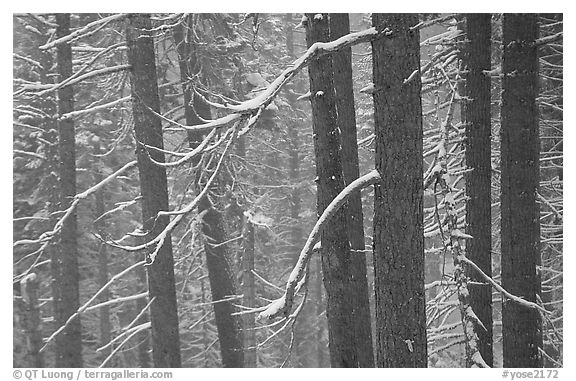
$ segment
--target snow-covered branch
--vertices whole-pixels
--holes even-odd
[[[123,103],[131,100],[131,96],[127,96],[122,98],[106,103],[98,105],[85,109],[77,110],[61,115],[60,118],[61,120],[75,117],[94,112],[105,109],[110,108]]]
[[[540,38],[534,42],[536,46],[541,46],[547,44],[561,40],[563,37],[563,32],[558,33]]]
[[[459,257],[460,261],[465,263],[471,267],[476,271],[489,283],[497,290],[510,300],[523,306],[532,309],[536,309],[546,314],[552,313],[541,306],[533,302],[528,301],[512,294],[506,290],[492,278],[483,272],[475,263],[465,256],[462,253]]]
[[[333,41],[329,42],[318,42],[313,44],[301,57],[296,60],[286,69],[269,85],[255,97],[236,105],[227,105],[226,109],[232,112],[232,113],[209,122],[209,123],[192,126],[183,127],[187,129],[201,130],[205,130],[217,127],[221,127],[237,120],[243,115],[255,115],[268,107],[275,97],[286,83],[287,83],[297,74],[312,61],[324,55],[338,52],[344,49],[360,43],[369,42],[392,35],[392,33],[388,28],[378,32],[375,28],[370,28],[363,31],[348,34]]]
[[[121,272],[115,275],[103,286],[83,305],[72,315],[68,319],[65,324],[56,330],[46,341],[43,347],[38,351],[41,352],[47,348],[47,347],[54,338],[68,327],[70,323],[89,308],[91,303],[93,302],[107,289],[117,280],[134,269],[146,264],[146,261],[140,261],[127,268]]]
[[[75,210],[80,201],[88,197],[98,191],[108,183],[123,173],[132,168],[137,164],[137,161],[133,161],[128,163],[118,170],[87,190],[74,196],[72,203],[64,212],[64,214],[55,225],[52,231],[43,233],[37,240],[21,240],[14,242],[13,247],[21,245],[39,243],[49,241],[59,232],[64,222]]]
[[[267,318],[272,319],[282,315],[288,316],[292,307],[294,295],[298,290],[305,273],[307,265],[314,250],[315,244],[319,241],[322,232],[327,223],[344,204],[351,194],[376,183],[382,180],[378,170],[373,170],[352,182],[341,191],[332,201],[324,211],[318,220],[310,233],[306,242],[300,253],[298,260],[291,273],[288,279],[285,292],[280,298],[275,300],[267,306],[265,310],[259,314],[259,319]]]
[[[215,168],[211,176],[200,193],[187,205],[183,208],[177,211],[162,211],[158,213],[158,216],[175,216],[164,228],[158,235],[151,240],[143,244],[136,246],[123,246],[113,242],[106,242],[115,247],[128,251],[140,251],[156,245],[156,249],[150,255],[150,260],[153,262],[159,250],[162,246],[165,240],[173,230],[182,220],[185,216],[195,209],[199,202],[206,194],[217,175],[230,147],[231,147],[237,136],[239,121],[230,129],[231,135]]]
[[[113,73],[129,69],[131,66],[128,64],[124,64],[111,67],[107,67],[99,69],[97,69],[82,75],[75,75],[63,81],[48,88],[44,89],[36,94],[39,96],[45,95],[45,94],[55,90],[76,84],[87,79],[103,75],[107,75]],[[23,88],[28,89],[25,85]]]
[[[105,26],[110,22],[120,20],[128,16],[126,14],[115,14],[90,23],[83,27],[67,35],[58,39],[52,41],[39,47],[42,50],[46,50],[54,47],[58,45],[63,43],[67,43],[92,34],[103,28]]]

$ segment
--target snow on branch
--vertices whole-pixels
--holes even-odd
[[[65,323],[52,334],[46,341],[43,347],[38,351],[40,352],[44,351],[53,339],[67,328],[71,322],[84,312],[87,311],[91,304],[107,289],[117,280],[134,269],[135,269],[146,264],[145,260],[136,263],[119,273],[115,275],[103,286],[83,305],[72,315],[68,319]]]
[[[182,220],[186,215],[192,211],[206,194],[212,183],[216,177],[230,147],[231,147],[237,136],[238,127],[241,121],[239,121],[228,131],[231,135],[221,155],[214,171],[202,190],[190,203],[180,210],[174,211],[160,211],[157,215],[157,217],[164,216],[175,216],[155,238],[143,244],[136,246],[124,246],[120,245],[116,242],[110,241],[106,241],[110,245],[124,250],[133,252],[146,249],[155,245],[156,247],[154,251],[150,255],[151,262],[154,262],[156,256],[166,239],[173,230]]]
[[[94,106],[86,109],[78,110],[73,111],[62,115],[60,117],[61,120],[72,118],[86,114],[109,108],[113,107],[117,105],[131,100],[131,96],[127,96],[122,98],[106,103]]]
[[[151,322],[145,322],[147,323],[140,324],[140,325],[133,328],[129,331],[127,331],[127,337],[116,347],[114,349],[110,354],[97,368],[101,368],[105,366],[120,349],[122,349],[125,344],[133,337],[137,334],[142,331],[150,328],[151,326]]]
[[[119,13],[121,14],[115,14],[90,23],[83,27],[65,36],[43,45],[38,48],[41,50],[46,50],[54,47],[60,44],[65,43],[71,42],[80,38],[88,36],[96,32],[101,29],[109,23],[113,21],[120,20],[128,16],[126,14]]]
[[[85,309],[85,312],[87,312],[101,308],[107,306],[124,302],[148,297],[148,293],[147,291],[139,294],[116,298],[91,306]]]
[[[255,97],[236,105],[226,105],[226,109],[232,112],[232,113],[204,124],[184,127],[189,130],[205,130],[226,125],[237,120],[243,115],[255,115],[268,107],[275,97],[286,83],[287,83],[297,74],[312,61],[324,55],[338,52],[344,49],[360,43],[370,42],[385,37],[389,37],[393,33],[388,29],[378,31],[373,27],[363,31],[351,33],[330,42],[317,42],[312,45],[308,49],[301,57],[297,59],[287,68],[269,85]]]
[[[175,161],[171,162],[159,162],[155,160],[150,156],[148,157],[153,163],[162,167],[172,167],[180,165],[190,160],[199,154],[203,152],[206,146],[209,142],[215,135],[218,129],[213,129],[203,140],[199,145],[190,152],[186,154],[179,159]],[[148,145],[144,145],[147,149],[152,148],[157,148]],[[174,154],[173,152],[169,154]]]
[[[563,32],[560,32],[555,34],[548,36],[540,38],[534,42],[537,47],[544,45],[561,40],[563,37]]]
[[[364,188],[375,184],[381,180],[381,176],[377,170],[373,170],[352,182],[341,191],[331,202],[317,221],[310,234],[288,279],[284,295],[270,303],[259,315],[257,319],[273,319],[282,315],[288,318],[292,306],[295,293],[299,290],[302,285],[307,265],[314,250],[314,246],[319,240],[322,232],[327,223],[334,215],[345,203],[351,194]]]
[[[113,73],[129,69],[132,65],[126,64],[111,67],[107,67],[100,69],[94,70],[85,74],[77,76],[75,75],[72,77],[65,79],[64,81],[50,87],[42,90],[36,95],[42,96],[49,92],[62,88],[76,84],[87,79],[99,76]],[[29,89],[25,85],[23,88],[27,90],[33,90],[34,88]]]
[[[124,48],[125,46],[124,42],[120,43],[114,44],[106,48],[99,51],[87,62],[77,71],[67,78],[63,80],[59,83],[54,85],[52,88],[39,92],[38,95],[44,95],[48,92],[53,91],[71,84],[70,82],[75,79],[82,75],[98,60],[106,54],[110,52],[119,48]]]
[[[118,170],[87,190],[74,196],[71,205],[65,210],[64,214],[55,225],[52,231],[44,232],[37,240],[21,240],[14,242],[13,247],[22,245],[46,242],[51,240],[60,230],[66,219],[73,213],[80,201],[88,197],[98,191],[108,183],[123,173],[137,165],[137,161],[133,161],[128,163]]]
[[[480,354],[478,332],[481,328],[486,329],[473,310],[470,303],[469,280],[463,268],[461,259],[464,255],[464,248],[460,241],[464,239],[471,239],[472,237],[458,230],[458,219],[457,198],[458,190],[452,181],[449,171],[448,154],[448,146],[450,142],[450,126],[453,115],[455,100],[457,92],[453,87],[448,111],[444,120],[440,121],[439,103],[437,94],[436,120],[439,124],[440,140],[437,146],[432,150],[437,154],[435,158],[436,163],[425,183],[425,189],[428,182],[434,182],[434,190],[439,184],[443,198],[442,202],[445,212],[445,221],[448,231],[447,238],[442,230],[443,223],[439,217],[437,201],[435,205],[435,213],[442,238],[444,251],[452,257],[454,265],[454,273],[453,278],[456,284],[458,303],[462,321],[467,365],[482,368],[489,367]],[[454,143],[452,150],[459,146]]]
[[[533,302],[528,301],[512,294],[506,290],[492,278],[486,274],[471,260],[464,255],[462,253],[459,258],[460,261],[465,263],[471,267],[476,271],[489,283],[498,291],[503,294],[506,298],[519,304],[527,308],[539,310],[541,312],[547,314],[552,313],[541,306]]]

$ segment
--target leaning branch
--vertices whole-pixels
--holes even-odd
[[[306,242],[299,256],[298,261],[294,267],[288,279],[284,295],[269,304],[265,310],[259,314],[258,319],[268,318],[273,319],[281,315],[288,317],[293,303],[294,296],[305,274],[305,270],[310,258],[314,251],[314,245],[319,241],[321,234],[327,223],[334,215],[345,203],[351,194],[376,183],[382,180],[378,170],[372,170],[372,171],[354,181],[344,188],[332,201],[324,211],[318,220],[310,233]]]
[[[390,37],[393,32],[388,29],[378,31],[373,27],[362,31],[348,34],[330,42],[318,42],[313,44],[301,57],[296,60],[286,69],[264,90],[259,95],[252,99],[243,102],[237,105],[227,105],[225,108],[233,113],[214,120],[208,123],[184,127],[188,129],[204,130],[222,126],[235,121],[243,115],[255,115],[260,112],[268,106],[286,83],[287,83],[297,74],[312,61],[324,55],[335,53],[352,46],[361,43],[370,42],[385,37]]]
[[[536,309],[546,314],[552,313],[541,306],[533,302],[528,301],[517,296],[512,294],[504,289],[504,288],[493,279],[486,274],[472,261],[464,255],[460,255],[459,260],[465,263],[470,266],[475,270],[489,283],[498,291],[503,294],[506,298],[519,304],[525,307],[532,309]]]

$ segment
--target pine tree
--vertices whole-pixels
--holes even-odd
[[[390,37],[372,42],[374,89],[374,108],[376,151],[376,168],[382,177],[382,183],[375,185],[374,224],[374,239],[373,243],[376,303],[376,342],[378,367],[427,367],[427,350],[424,281],[423,189],[422,141],[423,137],[421,99],[419,36],[418,29],[412,29],[419,22],[416,14],[372,14],[372,21],[377,30],[390,29],[392,33]]]
[[[491,14],[471,14],[466,16],[466,35],[469,42],[465,49],[464,59],[465,69],[465,88],[466,102],[463,109],[463,114],[466,125],[466,148],[465,155],[467,167],[472,170],[466,174],[466,192],[467,196],[466,215],[467,233],[474,238],[467,241],[466,254],[468,258],[478,265],[485,274],[492,275],[491,253],[491,117],[490,98],[491,84],[490,77],[483,72],[491,70]],[[470,286],[470,306],[482,323],[485,329],[477,331],[480,353],[487,365],[492,366],[492,289],[475,269],[467,268],[467,277],[476,284]]]
[[[535,303],[540,292],[540,279],[537,267],[540,263],[540,232],[539,209],[536,197],[539,184],[539,145],[538,112],[536,101],[538,90],[538,58],[536,42],[538,31],[536,14],[505,14],[503,24],[503,43],[504,47],[503,64],[503,80],[501,120],[501,197],[502,285],[508,292]],[[539,312],[513,302],[503,300],[502,319],[504,367],[541,367],[539,350],[542,346],[541,325]]]
[[[213,302],[219,301],[237,293],[237,289],[229,260],[229,254],[226,244],[221,244],[227,241],[224,221],[222,215],[212,204],[209,198],[205,196],[199,201],[198,213],[204,213],[202,224],[202,231],[209,241],[204,245],[208,274]],[[214,311],[219,340],[222,363],[223,367],[234,368],[244,367],[244,361],[243,340],[240,317],[234,314],[237,310],[232,301],[214,302]],[[193,92],[192,83],[187,82],[196,68],[196,53],[190,41],[184,38],[185,28],[177,27],[174,31],[174,37],[179,56],[180,74],[184,84],[184,109],[186,124],[191,125],[202,124],[202,118],[211,119],[210,107]],[[188,138],[189,146],[194,149],[202,140],[202,134],[194,131],[188,131]],[[217,189],[218,184],[212,186]],[[219,183],[217,178],[214,183]]]
[[[147,146],[163,149],[163,139],[161,122],[157,114],[160,110],[156,72],[154,47],[150,17],[145,14],[134,14],[129,16],[127,27],[128,60],[131,66],[131,88],[135,138],[137,142],[136,152],[138,163],[142,201],[142,219],[147,241],[151,240],[161,232],[169,221],[167,216],[157,217],[158,212],[169,210],[168,200],[166,170],[150,161],[164,162],[164,154],[157,150],[148,150]],[[150,317],[152,333],[152,356],[155,367],[180,367],[181,363],[173,258],[171,238],[169,233],[152,259],[150,251],[146,255],[147,262],[151,262],[147,268],[149,297],[155,299],[150,308]]]
[[[57,291],[54,296],[56,311],[56,322],[61,326],[79,309],[79,278],[77,241],[77,220],[76,213],[72,213],[64,222],[61,229],[59,243],[55,249],[58,253],[56,266],[57,274],[54,280],[54,287]],[[74,121],[70,119],[60,119],[58,123],[59,133],[59,164],[60,205],[61,209],[67,208],[76,194],[76,158]],[[82,333],[80,317],[76,317],[69,325],[63,333],[56,337],[56,367],[82,367]],[[60,83],[73,74],[72,48],[68,43],[57,45],[57,65]],[[58,89],[58,111],[60,115],[70,112],[74,110],[74,91],[72,86],[64,86]],[[57,37],[64,37],[70,33],[70,14],[58,13],[56,17],[57,27]]]
[[[331,220],[321,236],[321,249],[322,267],[326,297],[330,359],[332,367],[358,367],[358,361],[354,344],[353,296],[351,287],[350,256],[346,216],[345,210],[340,210]],[[340,153],[340,136],[337,121],[332,59],[325,55],[310,63],[309,70],[315,158],[317,179],[317,211],[319,216],[344,187],[344,181]],[[307,14],[306,33],[307,46],[311,46],[315,42],[329,42],[328,14]]]
[[[346,208],[349,239],[351,247],[351,255],[350,259],[352,287],[354,295],[354,304],[353,308],[356,346],[359,367],[374,367],[374,357],[372,345],[372,339],[370,309],[368,290],[362,205],[360,192],[356,192],[349,200]],[[352,66],[352,48],[347,48],[333,56],[334,83],[336,95],[337,115],[337,123],[341,133],[341,159],[345,186],[359,177],[359,167],[355,109],[353,89]],[[329,15],[330,39],[334,40],[350,33],[350,23],[348,14],[340,13],[333,13]]]

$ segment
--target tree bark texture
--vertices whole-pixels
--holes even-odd
[[[244,367],[244,354],[241,317],[233,315],[237,310],[232,301],[216,302],[238,293],[229,259],[228,246],[220,244],[227,240],[224,220],[221,213],[215,209],[208,197],[203,197],[198,206],[199,213],[205,212],[203,220],[202,231],[207,240],[205,246],[206,262],[212,297],[213,304],[223,367],[232,368]],[[185,38],[185,28],[176,27],[174,31],[174,37],[180,57],[179,61],[181,76],[184,83],[184,97],[185,117],[187,125],[202,124],[200,117],[210,120],[211,116],[210,107],[196,95],[192,96],[192,84],[187,82],[195,70],[196,58],[196,53],[192,48],[189,41]],[[194,148],[202,141],[202,135],[194,132],[188,132],[189,147]],[[218,187],[217,178],[212,187]]]
[[[377,367],[427,367],[427,350],[424,281],[423,191],[422,141],[423,137],[421,100],[420,96],[421,84],[420,75],[410,76],[420,69],[419,31],[409,29],[419,22],[416,14],[372,14],[373,25],[379,30],[390,28],[393,34],[390,38],[377,40],[372,43],[373,60],[376,155],[376,168],[384,179],[375,188],[374,223],[374,241],[373,246],[375,279]]]
[[[151,110],[157,113],[160,112],[153,39],[150,18],[145,14],[133,14],[128,18],[127,31],[128,59],[131,66],[131,82],[134,128],[137,147],[136,152],[140,177],[142,200],[142,216],[144,229],[147,233],[146,240],[151,240],[161,232],[170,220],[167,216],[157,217],[157,212],[169,210],[166,173],[165,169],[154,164],[150,158],[158,162],[164,162],[164,154],[155,150],[147,150],[145,145],[163,149],[163,141],[161,121]],[[179,332],[171,238],[168,234],[152,263],[147,266],[149,297],[156,300],[150,305],[150,317],[152,332],[152,356],[155,367],[181,367]],[[150,261],[150,251],[145,256]]]
[[[341,210],[329,222],[321,237],[321,250],[323,277],[327,296],[327,315],[330,358],[332,367],[359,367],[355,344],[355,329],[353,311],[354,306],[351,273],[350,249],[348,238],[346,214],[345,210]],[[319,216],[340,191],[345,187],[340,156],[340,133],[337,122],[332,60],[330,56],[324,56],[310,63],[309,70],[312,111],[314,145],[317,179],[317,211]],[[328,14],[307,14],[306,37],[308,47],[317,42],[329,42]]]
[[[503,84],[501,118],[501,219],[502,285],[508,292],[535,303],[540,292],[540,279],[537,268],[540,261],[540,235],[539,208],[536,198],[539,181],[539,145],[538,112],[536,101],[538,90],[538,61],[537,48],[534,43],[538,37],[537,14],[505,14],[503,25],[503,42],[504,46],[503,67]],[[538,348],[542,347],[541,324],[539,312],[505,300],[502,309],[504,367],[540,367],[541,361]]]
[[[355,331],[355,342],[359,367],[374,367],[374,359],[372,339],[369,294],[366,267],[366,257],[363,216],[361,196],[359,190],[349,197],[346,208],[349,241],[351,246],[350,269],[352,284],[352,291],[355,295],[353,308]],[[341,159],[345,186],[359,177],[359,165],[355,108],[353,88],[352,65],[352,48],[346,48],[333,56],[334,83],[336,95],[337,115],[337,123],[341,133]],[[344,13],[334,13],[329,15],[330,39],[334,40],[350,33],[350,26],[349,15]]]
[[[465,158],[467,167],[473,170],[465,175],[467,200],[466,205],[466,217],[467,233],[473,237],[466,243],[466,256],[480,267],[486,275],[492,275],[491,255],[491,107],[491,78],[483,72],[491,70],[491,14],[469,14],[466,18],[466,34],[468,42],[463,57],[466,70],[465,78],[465,91],[466,99],[463,110],[464,120],[466,124],[466,145]],[[492,288],[475,270],[467,267],[466,274],[469,280],[477,283],[469,285],[470,306],[485,328],[477,331],[480,354],[488,366],[493,366],[492,333]]]
[[[77,220],[75,211],[63,223],[60,233],[58,246],[53,249],[57,251],[56,261],[53,265],[55,279],[54,284],[55,321],[60,327],[79,309],[79,282],[77,237]],[[76,169],[74,120],[70,119],[58,120],[59,138],[59,161],[60,210],[67,209],[76,193]],[[77,316],[60,335],[56,336],[56,367],[62,367],[75,368],[83,366],[82,355],[82,343],[81,320]],[[57,68],[60,82],[73,75],[72,50],[70,44],[59,44],[57,48]],[[74,92],[72,86],[66,86],[58,89],[58,112],[60,115],[74,111]],[[60,13],[56,15],[57,26],[57,37],[64,37],[70,33],[70,15]]]

